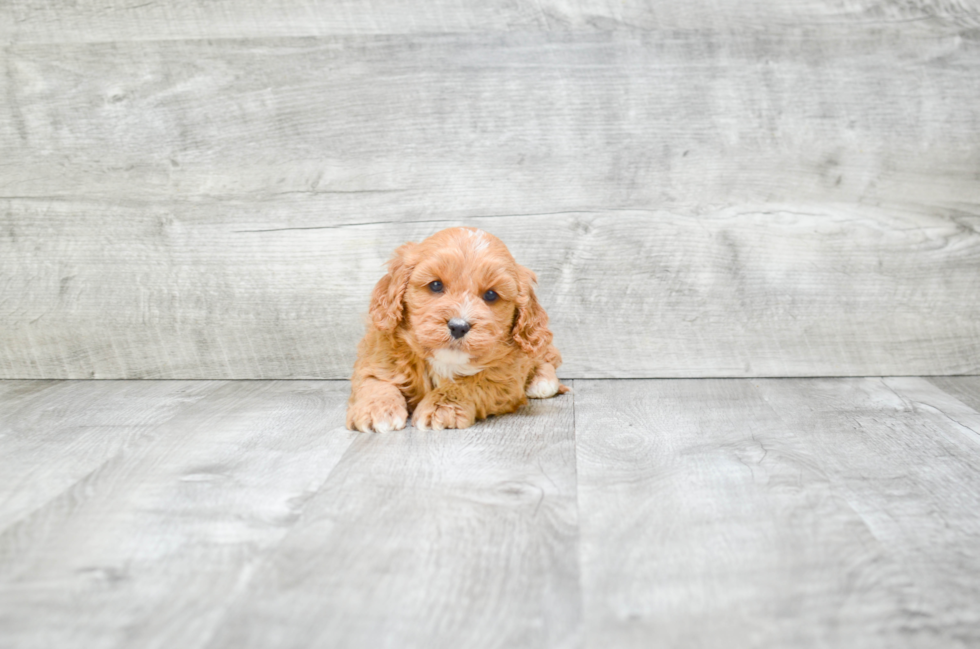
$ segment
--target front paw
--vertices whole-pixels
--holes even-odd
[[[550,398],[558,394],[563,386],[559,382],[557,378],[552,379],[547,377],[539,378],[536,377],[526,389],[526,393],[529,398],[536,399],[545,399]]]
[[[413,424],[417,429],[424,430],[431,429],[435,430],[467,428],[475,422],[475,408],[470,405],[455,403],[445,400],[435,393],[430,393],[416,408],[412,417]]]
[[[536,399],[543,399],[550,398],[558,394],[563,394],[571,390],[566,386],[562,385],[557,377],[554,367],[550,363],[546,363],[539,368],[526,389],[526,394],[529,398]]]
[[[405,428],[408,417],[407,407],[404,399],[399,396],[385,396],[376,398],[359,400],[353,404],[349,405],[347,413],[347,429],[365,432],[374,431],[380,433],[385,433]]]

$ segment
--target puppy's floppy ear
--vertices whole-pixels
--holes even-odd
[[[392,258],[388,263],[388,273],[379,280],[373,290],[369,310],[370,316],[375,326],[382,331],[393,331],[404,318],[404,295],[409,283],[409,278],[416,262],[415,255],[417,244],[412,241],[397,248]]]
[[[516,299],[517,311],[512,330],[512,337],[521,349],[530,355],[538,355],[551,343],[553,336],[547,326],[548,322],[547,314],[538,302],[534,290],[537,279],[535,273],[522,266],[518,266],[517,278],[518,284],[518,295]]]

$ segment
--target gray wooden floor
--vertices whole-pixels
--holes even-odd
[[[462,431],[353,434],[342,428],[348,383],[335,381],[0,381],[0,647],[25,647],[467,647],[906,647],[978,646],[980,633],[980,377],[930,378],[635,380],[574,381],[574,393]]]

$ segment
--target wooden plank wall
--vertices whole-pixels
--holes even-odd
[[[809,1],[796,3],[720,0],[626,3],[595,0],[508,1],[236,2],[145,4],[11,0],[0,7],[0,378],[344,378],[350,371],[370,289],[394,246],[453,225],[478,225],[504,238],[520,261],[536,270],[569,377],[787,376],[980,374],[980,8],[975,2]]]

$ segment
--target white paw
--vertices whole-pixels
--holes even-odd
[[[527,389],[526,393],[529,398],[543,399],[552,397],[559,392],[560,384],[558,379],[536,378]]]
[[[405,428],[408,417],[406,405],[403,399],[387,398],[373,401],[359,401],[348,408],[346,423],[349,429],[367,433],[373,430],[378,433],[386,433]]]
[[[374,421],[373,426],[376,433],[388,433],[396,430],[400,430],[405,428],[407,421],[407,417],[395,416],[396,417],[384,418]]]

